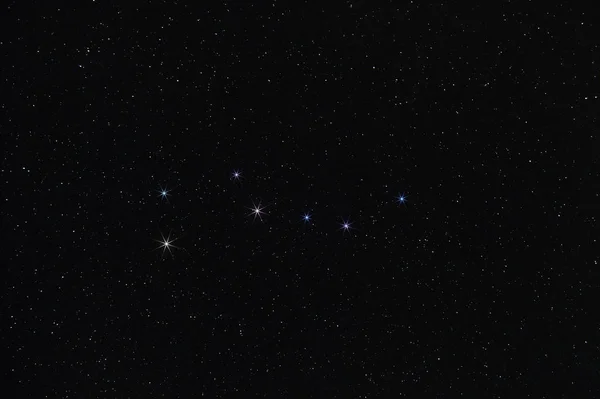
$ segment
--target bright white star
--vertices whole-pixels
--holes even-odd
[[[234,170],[231,176],[232,180],[237,181],[241,180],[242,176],[241,172],[237,170]]]
[[[305,214],[304,214],[302,219],[306,222],[309,222],[311,218],[311,215],[307,213]]]
[[[254,215],[254,220],[256,220],[257,216],[263,222],[262,215],[266,214],[266,213],[262,211],[266,208],[264,207],[262,207],[260,201],[257,206],[253,201],[253,206],[250,208],[252,211],[248,216]]]
[[[343,220],[342,218],[342,222],[340,230],[343,230],[343,232],[349,232],[352,227],[351,228],[352,223],[348,220]]]
[[[175,249],[180,249],[172,244],[177,239],[171,239],[171,231],[167,237],[166,239],[162,233],[160,233],[161,235],[162,240],[153,240],[161,244],[160,246],[155,249],[163,249],[162,256],[164,257],[166,251],[168,250],[170,255],[172,256],[172,248]]]

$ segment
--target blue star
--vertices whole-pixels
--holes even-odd
[[[159,187],[158,194],[159,192],[158,198],[159,196],[162,200],[166,200],[168,203],[168,198],[170,190],[168,190],[166,186],[164,188],[160,186]]]
[[[399,194],[397,198],[396,196],[396,199],[399,204],[405,204],[407,196],[404,194]]]
[[[307,223],[311,220],[311,215],[307,213],[305,213],[302,218],[306,224]]]

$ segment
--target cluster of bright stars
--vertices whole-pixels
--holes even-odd
[[[264,215],[268,214],[265,211],[266,207],[260,202],[257,203],[253,202],[251,207],[246,208],[252,211],[246,216],[253,217],[254,222],[258,218],[262,223]],[[155,249],[163,249],[162,253],[163,258],[167,250],[172,256],[172,249],[179,249],[172,244],[177,239],[171,239],[171,231],[168,236],[165,238],[161,232],[161,240],[154,240],[162,245]],[[350,231],[352,229],[352,224],[349,219],[342,219],[339,230],[341,230],[345,233]],[[168,198],[170,195],[170,190],[166,187],[159,186],[159,198],[168,202]],[[242,178],[242,173],[238,170],[234,170],[231,175],[231,180],[239,182]],[[397,203],[401,205],[405,205],[407,196],[404,194],[399,194],[396,198]],[[306,224],[311,222],[313,216],[309,213],[304,213],[301,219]]]

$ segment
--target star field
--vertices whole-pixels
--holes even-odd
[[[2,14],[0,105],[3,266],[1,342],[4,349],[3,393],[8,398],[256,398],[600,398],[599,234],[600,188],[599,72],[600,56],[597,18],[581,4],[502,2],[477,6],[448,4],[341,2],[136,2],[119,4],[88,0],[73,5],[10,3]]]

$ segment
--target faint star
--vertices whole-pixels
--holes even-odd
[[[153,240],[161,244],[161,245],[154,250],[163,248],[162,257],[164,258],[165,253],[167,249],[172,257],[172,252],[171,250],[172,248],[176,249],[180,249],[172,244],[177,239],[171,239],[171,232],[170,232],[166,239],[162,233],[160,233],[161,235],[162,240]]]
[[[254,219],[252,220],[256,220],[257,216],[262,222],[262,215],[266,213],[262,211],[266,208],[264,207],[262,207],[260,201],[257,206],[253,201],[253,206],[250,208],[252,211],[248,216],[254,215]]]

